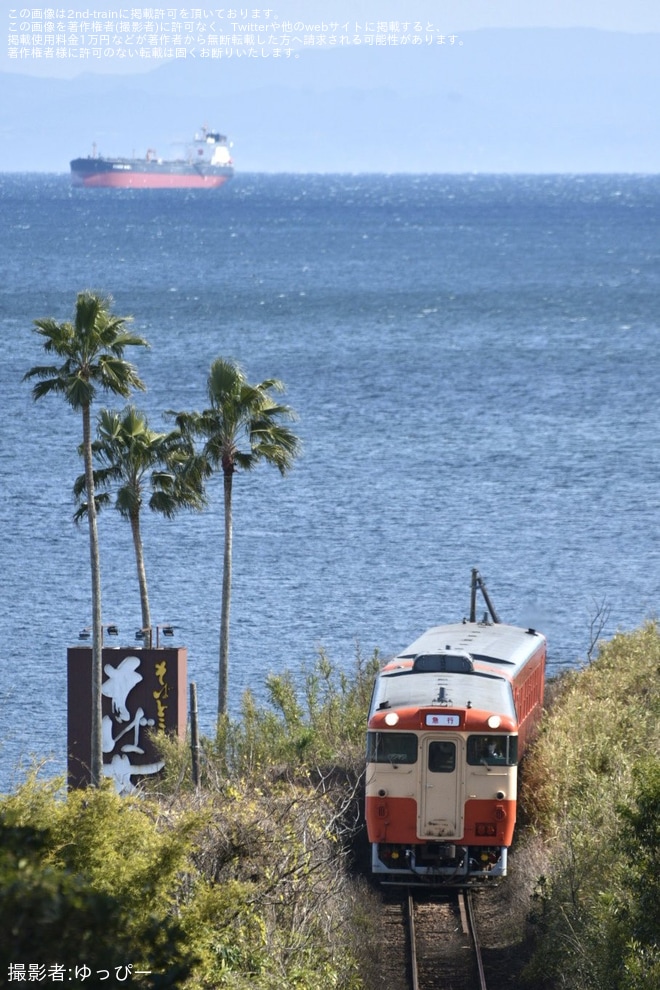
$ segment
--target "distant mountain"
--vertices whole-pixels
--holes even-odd
[[[593,172],[656,172],[660,165],[657,100],[660,89],[660,36],[581,30],[480,30],[461,35],[461,47],[307,49],[287,60],[177,61],[134,75],[81,74],[70,80],[0,72],[0,171],[67,172],[70,158],[90,153],[94,141],[102,154],[144,153],[149,146],[165,156],[204,123],[230,135],[238,171]]]

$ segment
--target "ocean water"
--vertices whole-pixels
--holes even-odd
[[[149,390],[135,397],[155,428],[167,426],[166,410],[204,408],[207,369],[216,355],[238,359],[252,381],[283,379],[305,449],[289,476],[264,467],[235,480],[234,580],[230,653],[231,710],[236,713],[246,686],[262,698],[265,676],[286,669],[299,674],[323,648],[339,668],[351,671],[356,653],[396,653],[431,625],[467,615],[471,567],[479,567],[502,620],[537,627],[549,636],[550,673],[585,662],[595,617],[603,618],[602,636],[633,628],[656,615],[660,582],[658,537],[660,390],[660,176],[516,176],[242,175],[218,192],[71,190],[67,176],[0,175],[3,234],[0,243],[1,413],[0,790],[20,779],[19,767],[34,755],[58,773],[66,767],[66,650],[91,621],[87,532],[72,523],[71,484],[80,470],[81,423],[59,398],[34,403],[22,375],[45,358],[31,324],[36,317],[71,318],[78,290],[106,291],[152,347],[133,355]],[[197,682],[203,732],[212,732],[216,696],[222,541],[221,481],[217,478],[208,511],[167,521],[145,514],[145,547],[154,623],[176,623],[176,640],[189,650],[189,677]],[[118,623],[121,643],[132,643],[141,616],[129,527],[110,509],[100,517],[104,621]]]

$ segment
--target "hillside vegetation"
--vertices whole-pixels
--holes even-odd
[[[192,785],[189,748],[164,741],[168,772],[155,789],[135,799],[118,798],[111,787],[65,794],[63,781],[43,781],[36,772],[13,794],[0,799],[0,927],[0,981],[57,980],[58,970],[86,987],[109,986],[127,979],[135,986],[248,990],[373,990],[378,940],[378,897],[359,873],[364,839],[361,810],[364,728],[377,657],[358,661],[349,678],[322,656],[299,683],[288,675],[267,678],[268,703],[260,705],[247,693],[240,720],[224,720],[216,740],[203,740],[201,787]],[[497,888],[493,930],[502,977],[497,986],[546,990],[647,990],[660,987],[660,638],[654,623],[629,635],[617,635],[588,667],[570,672],[551,685],[552,704],[524,768],[521,801],[523,820],[511,861],[511,876]]]
[[[631,634],[620,634],[604,645],[594,663],[561,677],[550,712],[546,715],[540,737],[524,769],[522,803],[534,836],[526,841],[543,845],[544,872],[535,879],[531,917],[534,948],[525,983],[538,990],[649,990],[660,987],[660,635],[654,622]]]
[[[222,988],[261,990],[359,990],[359,942],[365,930],[361,887],[351,872],[351,843],[359,830],[365,720],[377,658],[365,662],[358,656],[352,677],[345,677],[322,655],[296,687],[290,675],[267,679],[269,703],[260,706],[246,693],[241,720],[224,720],[217,740],[203,740],[201,788],[192,785],[189,748],[164,740],[168,771],[156,790],[134,799],[118,798],[112,785],[65,794],[63,780],[43,782],[35,772],[16,793],[0,799],[0,928],[6,937],[0,938],[0,982],[37,979],[55,980],[59,972],[89,988],[123,983],[131,966],[130,983],[141,987]]]

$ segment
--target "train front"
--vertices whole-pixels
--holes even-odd
[[[397,659],[385,666],[376,679],[368,723],[366,787],[366,818],[369,841],[372,845],[372,870],[381,880],[461,883],[507,875],[507,851],[512,841],[516,815],[518,742],[516,717],[510,678],[481,668],[466,651],[455,650]]]

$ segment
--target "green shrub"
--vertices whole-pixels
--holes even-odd
[[[82,840],[71,830],[66,847],[78,850],[73,864],[57,853],[61,844],[60,827],[69,816],[66,802],[56,799],[50,786],[43,789],[32,779],[21,791],[0,805],[0,931],[0,971],[3,976],[24,971],[27,983],[31,966],[47,973],[59,968],[68,983],[75,975],[89,987],[102,986],[116,968],[125,973],[127,965],[145,973],[134,980],[144,987],[180,987],[194,965],[194,956],[186,946],[185,933],[168,911],[154,907],[134,890],[128,899],[121,884],[113,891],[111,880],[99,883],[99,873],[90,863],[97,860],[97,843],[107,849],[106,824],[98,814],[93,815],[97,828],[92,844]],[[41,820],[47,812],[53,827],[44,828]],[[130,863],[133,851],[123,846],[125,860]],[[96,793],[89,794],[89,805],[94,806]],[[103,804],[108,794],[98,792]]]
[[[163,737],[158,741],[167,759],[167,773],[149,782],[141,797],[118,797],[109,783],[98,789],[65,793],[61,781],[41,781],[35,774],[13,794],[0,799],[0,831],[10,838],[0,859],[0,921],[12,932],[12,956],[0,957],[5,964],[43,960],[109,968],[130,963],[152,973],[142,978],[144,986],[176,986],[183,990],[295,990],[360,990],[356,942],[351,923],[358,895],[348,869],[351,839],[358,827],[364,731],[377,656],[365,663],[358,653],[353,680],[320,655],[298,689],[290,673],[267,678],[267,701],[259,706],[248,692],[244,698],[242,720],[223,720],[215,740],[202,740],[202,787],[192,788],[189,747]]]

